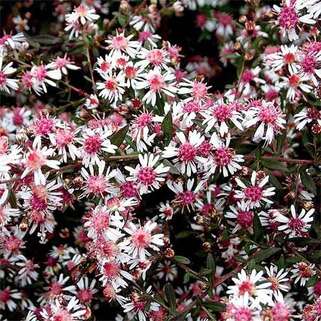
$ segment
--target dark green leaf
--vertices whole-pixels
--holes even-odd
[[[275,248],[271,247],[273,248],[268,248],[260,251],[254,256],[255,262],[258,263],[274,255],[279,252],[280,252],[281,249],[279,248]]]
[[[215,267],[216,269],[214,258],[212,254],[210,252],[207,257],[207,268],[211,270],[211,271],[215,271]]]
[[[303,169],[300,171],[300,175],[302,183],[306,188],[309,191],[314,194],[316,194],[317,190],[316,185],[311,176],[307,173],[305,169]]]
[[[253,225],[254,233],[254,239],[256,242],[260,242],[258,241],[262,240],[264,233],[262,225],[258,216],[256,212],[254,215]]]
[[[122,144],[126,136],[128,130],[128,126],[126,126],[122,128],[117,132],[115,133],[110,137],[110,140],[112,144],[117,146],[118,147]]]
[[[226,305],[222,303],[218,302],[208,302],[204,304],[211,312],[221,312],[225,311],[226,307]]]
[[[176,309],[176,299],[174,289],[173,287],[170,283],[166,283],[164,287],[165,296],[171,310],[173,313]]]
[[[183,256],[175,256],[174,259],[176,262],[187,265],[191,263],[189,259]]]
[[[173,128],[172,115],[170,111],[169,111],[164,118],[161,127],[162,125],[162,130],[164,135],[164,139],[165,145],[168,145],[170,143],[173,133]]]

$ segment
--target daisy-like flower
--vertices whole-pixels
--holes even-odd
[[[124,86],[125,88],[125,81],[124,77],[120,72],[116,77],[114,76],[103,74],[102,77],[104,78],[104,82],[98,82],[97,85],[97,89],[100,90],[99,96],[103,97],[103,98],[108,100],[115,105],[119,100],[122,100],[122,97],[125,91]]]
[[[32,83],[32,87],[34,91],[35,91],[37,95],[41,95],[43,92],[47,94],[47,89],[46,85],[49,85],[53,87],[57,87],[55,81],[60,80],[62,75],[59,69],[51,69],[47,66],[43,65],[38,65],[40,66],[33,66],[31,69]]]
[[[226,310],[224,313],[224,320],[227,321],[262,321],[261,317],[260,316],[260,312],[255,306],[251,300],[250,296],[246,293],[246,294],[239,297],[232,297],[227,305]]]
[[[138,150],[140,152],[146,151],[152,144],[156,135],[154,131],[155,124],[158,119],[152,113],[144,112],[133,119],[130,129],[130,135],[135,142]]]
[[[183,211],[185,209],[190,210],[194,210],[197,203],[199,203],[201,199],[200,194],[205,182],[203,181],[198,182],[196,186],[194,186],[195,181],[193,180],[195,179],[188,179],[186,184],[186,188],[184,185],[181,181],[176,182],[172,181],[167,181],[167,185],[176,195],[175,200],[174,198],[173,203],[179,210]]]
[[[319,81],[321,77],[321,52],[316,53],[310,52],[303,52],[300,56],[300,60],[299,65],[300,67],[299,72],[302,77],[310,78],[315,87],[318,87]]]
[[[201,113],[204,118],[203,124],[206,125],[205,132],[211,131],[214,127],[220,134],[222,136],[228,133],[230,125],[232,124],[242,131],[242,116],[236,109],[236,105],[232,103],[227,104],[222,101],[221,103],[215,104],[203,112]]]
[[[8,288],[10,287],[5,287],[7,288],[0,288],[0,310],[5,310],[6,308],[10,311],[12,312],[16,309],[17,305],[16,300],[20,300],[22,296],[21,292],[17,291],[19,290]]]
[[[81,68],[77,66],[67,57],[67,54],[66,54],[62,57],[56,57],[52,62],[47,65],[47,68],[53,70],[59,70],[61,74],[61,78],[62,76],[63,75],[67,75],[68,73],[68,69],[73,70],[77,70]]]
[[[286,123],[285,116],[282,112],[279,106],[277,106],[270,102],[260,101],[246,111],[246,117],[244,121],[244,127],[248,128],[254,125],[259,124],[254,134],[253,140],[256,142],[261,140],[265,140],[266,144],[271,144],[273,140],[276,132],[277,133],[284,129],[284,124]]]
[[[100,281],[102,281],[103,286],[110,284],[117,293],[119,289],[120,288],[127,288],[128,284],[127,280],[128,281],[132,281],[133,279],[132,275],[123,269],[121,263],[117,260],[102,260],[100,263],[100,272],[102,276],[101,275]]]
[[[0,49],[1,51],[4,46],[12,48],[10,49],[15,49],[19,47],[24,42],[26,42],[26,39],[22,31],[14,35],[10,34],[5,34],[1,37],[0,38]]]
[[[160,218],[167,220],[171,220],[174,214],[174,210],[172,206],[171,206],[169,202],[165,202],[167,203],[160,203],[159,206]]]
[[[310,78],[309,77],[294,73],[290,72],[290,76],[280,78],[282,79],[280,83],[279,82],[280,87],[285,89],[287,93],[286,98],[291,102],[295,101],[295,99],[305,93],[310,93],[312,90],[312,86],[306,83],[310,82]]]
[[[244,70],[241,76],[240,75],[239,90],[245,96],[247,96],[253,93],[253,89],[252,85],[257,83],[260,84],[264,83],[265,81],[259,77],[259,72],[260,74],[261,70],[260,66],[258,66],[253,69],[248,69]]]
[[[36,148],[33,146],[29,151],[26,156],[25,163],[25,169],[21,177],[22,178],[26,177],[29,173],[33,173],[34,177],[34,181],[36,185],[45,185],[46,181],[46,178],[43,172],[43,167],[47,167],[58,170],[60,163],[58,160],[50,159],[47,158],[54,156],[54,149],[45,147],[40,147]]]
[[[40,312],[41,316],[44,320],[65,320],[80,321],[84,319],[84,314],[85,316],[86,311],[85,307],[80,304],[79,302],[75,297],[71,297],[67,304],[63,304],[58,298],[50,303],[49,309],[44,309]]]
[[[294,122],[296,126],[297,129],[300,130],[304,129],[307,124],[317,124],[321,127],[321,113],[318,109],[311,107],[309,108],[304,108],[298,113],[294,115]]]
[[[301,11],[305,6],[305,1],[300,0],[296,1],[288,0],[284,0],[281,7],[274,5],[273,8],[275,12],[278,16],[277,20],[277,24],[279,25],[282,37],[288,38],[290,42],[298,39],[297,29],[298,30],[301,24],[305,24],[312,25],[316,23],[311,14],[309,13],[302,15]]]
[[[168,70],[168,66],[170,62],[170,60],[168,56],[168,54],[165,49],[153,49],[149,50],[145,48],[142,47],[137,56],[137,57],[141,60],[137,62],[137,67],[142,67],[140,68],[144,69],[149,66],[153,67],[153,68],[157,67],[163,69]]]
[[[165,177],[170,167],[165,167],[161,162],[159,165],[155,165],[158,163],[160,157],[152,154],[147,154],[141,155],[140,153],[139,158],[140,164],[134,168],[127,166],[125,168],[130,174],[129,180],[137,182],[137,185],[141,194],[145,194],[155,189],[159,189],[161,185],[165,181]]]
[[[137,48],[140,48],[140,45],[138,41],[134,41],[130,39],[132,39],[134,35],[130,35],[126,37],[125,36],[124,32],[119,34],[117,31],[115,36],[111,36],[110,39],[106,40],[108,47],[107,47],[110,51],[110,56],[115,59],[116,59],[124,53],[133,58],[136,56],[137,52]]]
[[[98,291],[95,287],[96,285],[96,280],[94,279],[90,281],[88,277],[84,276],[79,279],[76,285],[76,289],[72,292],[78,299],[82,304],[90,304],[95,295]]]
[[[208,91],[209,87],[205,85],[207,84],[202,81],[198,81],[196,80],[192,81],[187,79],[183,79],[185,80],[179,83],[179,85],[178,94],[187,96],[186,101],[192,100],[198,102],[205,102],[209,97]]]
[[[247,230],[251,232],[253,232],[253,226],[254,212],[251,210],[249,210],[247,204],[243,201],[237,203],[237,207],[231,206],[230,207],[230,211],[226,212],[225,217],[228,219],[233,219],[227,222],[233,226],[235,226],[231,233],[235,233],[240,230]]]
[[[86,97],[85,105],[87,109],[96,109],[99,105],[99,100],[97,96],[93,94],[91,94],[87,99]]]
[[[226,139],[224,142],[215,132],[211,138],[210,142],[213,147],[213,152],[211,152],[208,160],[205,164],[206,172],[207,177],[215,173],[218,168],[219,173],[223,173],[223,176],[226,177],[230,174],[233,175],[236,171],[241,169],[240,163],[244,161],[243,155],[239,155],[235,153],[234,149],[229,147],[230,141],[230,135],[227,135]]]
[[[130,236],[126,239],[120,244],[125,247],[127,253],[132,256],[139,259],[144,260],[151,255],[150,250],[158,252],[160,249],[160,247],[164,245],[164,240],[163,242],[164,235],[160,233],[154,233],[154,230],[158,228],[157,223],[148,220],[144,226],[136,225],[132,222],[129,222],[127,226],[124,229]]]
[[[271,288],[273,292],[274,296],[278,297],[282,296],[282,292],[288,293],[287,292],[289,291],[290,287],[289,283],[288,272],[283,269],[278,270],[277,266],[273,265],[272,263],[270,267],[265,267],[267,278],[266,278],[271,284]]]
[[[269,176],[265,176],[264,178],[259,180],[257,177],[257,172],[253,171],[251,177],[251,185],[247,186],[238,178],[236,178],[237,185],[243,190],[235,190],[235,197],[244,200],[250,209],[260,207],[263,201],[268,204],[274,203],[267,198],[275,194],[274,189],[276,188],[272,187],[265,188],[263,187],[269,182]]]
[[[114,176],[114,171],[111,171],[110,167],[107,167],[105,161],[99,161],[97,164],[98,172],[91,166],[88,170],[82,166],[81,174],[85,181],[85,186],[83,187],[84,193],[80,196],[82,197],[86,195],[91,195],[97,197],[101,197],[106,196],[107,193],[111,193],[113,191],[113,187],[110,181]]]
[[[276,218],[276,221],[280,223],[278,230],[288,234],[290,238],[304,235],[310,229],[313,219],[313,215],[315,210],[313,208],[306,212],[303,208],[298,216],[294,205],[291,205],[290,210],[290,215],[289,217],[279,213]]]
[[[299,66],[299,62],[300,52],[297,46],[293,45],[288,46],[286,45],[281,45],[278,51],[270,54],[265,54],[264,59],[274,71],[278,71],[282,69],[282,68],[286,68],[287,70],[293,74],[298,72]]]
[[[165,279],[166,282],[173,282],[173,281],[177,276],[178,273],[177,268],[174,264],[170,261],[165,260],[164,263],[159,263],[157,269],[157,277],[161,279]]]
[[[13,62],[11,62],[8,64],[4,66],[3,65],[4,53],[2,49],[0,51],[0,91],[4,91],[10,94],[10,89],[14,90],[14,91],[18,89],[18,80],[11,78],[7,78],[11,75],[16,72],[16,68],[12,68]]]
[[[94,130],[87,128],[82,132],[82,138],[78,139],[82,145],[81,151],[82,157],[82,162],[86,167],[90,167],[98,163],[102,160],[98,157],[105,153],[114,154],[117,148],[116,146],[111,143],[108,137],[111,135],[111,132],[107,130],[99,130],[101,129]]]
[[[103,235],[108,239],[114,241],[118,240],[122,235],[119,229],[123,227],[124,223],[122,216],[116,213],[111,213],[107,207],[98,205],[86,215],[85,220],[84,226],[88,232],[88,236],[93,239],[97,238],[101,235]]]
[[[62,155],[60,160],[66,164],[69,157],[73,160],[75,160],[81,156],[81,154],[79,148],[75,146],[76,140],[76,133],[74,129],[73,128],[62,125],[61,128],[57,128],[55,132],[55,133],[50,135],[51,141],[54,146],[56,146],[58,155]]]
[[[308,280],[316,273],[315,270],[315,265],[313,264],[309,264],[305,262],[300,262],[295,264],[293,269],[291,270],[292,274],[292,276],[294,279],[294,283],[299,283],[301,287],[302,286],[305,286]]]
[[[173,158],[173,163],[182,174],[185,174],[190,177],[194,173],[196,173],[198,169],[206,160],[198,154],[198,150],[204,140],[204,136],[202,136],[199,132],[195,131],[190,131],[187,138],[183,132],[178,132],[176,135],[178,142],[176,143],[172,142],[169,146],[166,147],[162,155],[165,158]]]
[[[234,285],[231,285],[228,287],[227,294],[231,295],[236,298],[248,295],[253,301],[253,305],[258,306],[262,303],[263,304],[271,304],[272,300],[272,296],[271,283],[266,280],[263,276],[263,271],[256,272],[256,269],[252,270],[250,275],[248,275],[243,268],[239,274],[238,272],[237,278],[232,278]]]
[[[66,14],[65,18],[67,22],[76,22],[76,21],[84,25],[88,22],[94,22],[99,19],[99,15],[97,15],[95,10],[94,8],[90,8],[83,4],[78,5],[80,6],[74,8],[74,11],[70,14]]]
[[[19,268],[18,276],[17,278],[19,282],[22,286],[26,286],[27,284],[31,284],[38,279],[38,277],[39,273],[35,270],[39,268],[39,265],[34,263],[32,260],[28,260],[25,256],[21,255],[19,255],[15,257],[15,263]]]
[[[174,85],[175,78],[176,80],[175,74],[170,71],[164,73],[157,67],[152,70],[146,73],[141,75],[142,79],[136,86],[137,89],[147,89],[147,93],[143,96],[143,101],[155,107],[157,95],[160,96],[164,94],[168,96],[173,97],[177,90],[177,89]]]

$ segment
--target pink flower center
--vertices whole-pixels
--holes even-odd
[[[46,158],[40,153],[36,151],[31,151],[27,158],[27,167],[31,168],[34,171],[40,168],[45,165],[46,161]]]
[[[301,66],[304,72],[309,74],[313,74],[315,71],[317,63],[315,57],[311,55],[306,55],[301,63]]]
[[[91,136],[85,139],[84,144],[84,149],[87,154],[94,154],[98,153],[101,149],[102,142],[101,138],[97,135],[93,135],[95,136]]]
[[[201,99],[207,96],[207,88],[205,84],[201,82],[194,82],[193,87],[193,96],[197,99]]]
[[[247,280],[245,281],[244,281],[240,284],[238,290],[239,288],[239,293],[240,295],[244,295],[246,293],[251,294],[249,295],[253,294],[253,293],[255,289],[253,285],[253,283],[248,280]]]
[[[275,121],[277,120],[278,114],[277,110],[273,107],[262,107],[258,115],[261,121],[262,121],[269,124],[275,125]]]
[[[116,91],[117,89],[117,84],[116,80],[115,80],[111,78],[109,78],[109,79],[105,81],[104,85],[106,89],[112,91]]]
[[[219,121],[223,122],[231,118],[232,114],[231,109],[228,105],[223,104],[218,106],[213,109],[213,114]]]
[[[132,66],[129,66],[125,67],[125,74],[128,79],[134,79],[136,76],[136,68]]]
[[[199,104],[198,104],[194,102],[186,102],[188,103],[184,104],[183,109],[184,112],[189,113],[196,112],[200,111],[200,107]]]
[[[298,86],[300,79],[300,77],[298,75],[294,74],[290,76],[289,79],[289,85],[294,88],[296,88]]]
[[[47,72],[45,66],[41,66],[43,65],[39,66],[38,66],[34,75],[34,76],[37,80],[41,82],[44,81],[47,75]]]
[[[283,59],[285,64],[291,64],[295,62],[295,55],[292,53],[288,53],[284,55]]]
[[[298,218],[291,218],[288,223],[289,226],[291,230],[300,232],[305,225],[302,219]]]
[[[186,206],[190,205],[194,203],[196,199],[196,196],[194,192],[190,191],[186,191],[179,194],[179,198],[183,204],[185,206]]]
[[[114,279],[119,275],[120,269],[118,264],[111,262],[107,262],[109,263],[105,263],[103,267],[104,274],[107,278],[112,279]]]
[[[18,251],[21,245],[22,245],[22,241],[18,238],[14,236],[10,236],[5,242],[5,247],[8,251],[13,252]]]
[[[47,204],[47,200],[44,198],[38,196],[38,195],[34,195],[31,197],[30,204],[32,209],[38,211],[42,211],[46,210],[48,205]]]
[[[240,226],[245,229],[247,229],[251,227],[253,222],[254,213],[251,211],[239,211],[237,214],[237,221]]]
[[[313,120],[317,120],[321,118],[321,114],[320,111],[314,108],[308,108],[307,113],[308,118],[312,119]]]
[[[6,74],[2,71],[0,71],[0,87],[4,87],[6,85],[6,81],[7,79]]]
[[[288,308],[282,303],[276,303],[272,309],[273,321],[288,321],[290,317],[290,313]]]
[[[93,215],[90,219],[91,224],[95,231],[99,233],[103,231],[109,227],[110,218],[108,213],[103,211],[99,211],[99,212],[93,214]]]
[[[137,191],[133,183],[131,182],[125,182],[120,186],[122,194],[122,196],[123,196],[127,198],[133,197],[137,195]]]
[[[164,60],[164,56],[162,50],[158,49],[154,49],[149,52],[147,56],[147,60],[152,64],[156,66],[158,66],[162,64]]]
[[[250,70],[245,70],[242,74],[242,81],[245,83],[249,83],[254,79],[254,75],[252,71]]]
[[[118,35],[120,36],[113,37],[112,42],[112,47],[115,49],[122,50],[126,49],[128,45],[127,40],[124,36]]]
[[[54,124],[53,120],[48,118],[42,118],[37,120],[35,126],[35,131],[36,135],[41,135],[43,136],[47,135],[52,132]]]
[[[80,289],[78,292],[78,296],[79,300],[83,303],[89,303],[92,299],[93,295],[91,291],[92,290],[86,289]]]
[[[23,125],[23,116],[20,112],[20,110],[16,110],[18,111],[14,111],[13,114],[12,120],[14,125],[16,126],[20,126]],[[1,78],[0,80],[0,86],[1,84]]]
[[[217,149],[214,154],[215,163],[220,166],[227,166],[231,162],[233,154],[233,150],[229,148],[222,148],[224,147]]]
[[[89,192],[95,194],[101,194],[105,192],[107,188],[107,184],[106,179],[104,176],[100,175],[98,176],[90,176],[87,181],[87,187]]]
[[[235,321],[251,321],[253,320],[252,315],[252,310],[249,308],[245,307],[241,307],[239,308],[235,308],[234,313],[234,315]]]
[[[151,124],[152,120],[152,116],[151,115],[147,113],[145,113],[141,114],[141,115],[137,117],[135,123],[139,126],[137,127],[143,128]]]
[[[151,76],[148,81],[149,81],[149,83],[151,91],[156,92],[164,88],[165,84],[164,80],[162,76],[158,74],[155,74]]]
[[[245,189],[244,193],[247,199],[251,200],[252,202],[256,202],[261,200],[262,196],[262,188],[261,188],[258,186],[250,186]]]
[[[72,132],[67,130],[58,130],[56,134],[56,142],[58,147],[62,148],[73,142],[74,136]]]
[[[295,27],[296,27],[297,23],[298,23],[299,19],[294,7],[290,6],[283,6],[279,15],[278,21],[279,21],[280,26],[285,29],[291,29]]]
[[[143,229],[139,229],[133,234],[132,239],[133,243],[135,247],[140,248],[146,248],[150,245],[151,241],[151,235],[150,233],[143,230]]]
[[[9,301],[11,296],[10,295],[10,290],[8,289],[3,289],[5,290],[0,291],[0,302],[5,303],[5,304]]]
[[[61,309],[59,311],[55,313],[52,319],[54,321],[73,321],[74,319],[70,313],[67,310]]]
[[[195,147],[189,143],[188,142],[183,144],[179,147],[179,149],[178,156],[181,161],[186,162],[190,162],[194,160],[197,154],[197,151]]]
[[[60,283],[58,282],[53,282],[50,287],[50,294],[54,296],[56,296],[62,293],[62,287]]]
[[[138,180],[145,185],[152,185],[155,181],[156,174],[152,167],[142,167],[138,172]]]

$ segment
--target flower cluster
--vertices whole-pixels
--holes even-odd
[[[110,15],[107,3],[86,0],[74,6],[72,1],[55,2],[56,27],[62,37],[33,35],[34,27],[28,14],[14,18],[17,32],[4,33],[0,40],[0,92],[1,96],[0,127],[0,320],[22,319],[26,321],[76,321],[100,319],[109,307],[117,311],[113,317],[117,321],[132,319],[141,321],[190,320],[261,321],[320,320],[321,305],[320,198],[321,112],[320,108],[321,60],[321,40],[317,26],[321,19],[321,7],[318,1],[285,0],[278,6],[259,6],[258,1],[247,1],[240,12],[226,9],[229,1],[161,1],[159,5],[121,1],[118,10]],[[172,44],[162,33],[167,18],[195,14],[197,28],[203,38],[215,36],[221,67],[235,69],[237,76],[219,92],[204,79],[216,77],[216,63],[205,55],[184,60],[184,49]]]

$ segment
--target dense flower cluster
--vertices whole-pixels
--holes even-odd
[[[225,8],[227,1],[189,0],[147,5],[145,1],[137,5],[122,1],[112,21],[103,27],[102,18],[108,15],[108,4],[97,1],[83,1],[72,7],[68,1],[56,3],[56,15],[63,37],[43,39],[28,35],[28,21],[18,16],[14,19],[17,29],[0,37],[0,86],[1,98],[0,125],[0,320],[56,321],[98,320],[105,306],[117,307],[116,320],[163,321],[167,320],[284,321],[296,320],[319,321],[321,316],[321,216],[321,113],[320,109],[321,61],[321,40],[318,28],[321,18],[321,4],[315,0],[285,0],[278,6],[258,6],[257,1],[248,1],[237,21]],[[180,17],[187,11],[196,11],[196,23],[201,32],[216,38],[222,65],[234,65],[237,73],[233,83],[220,92],[214,90],[204,79],[216,75],[208,57],[192,58],[183,69],[181,49],[156,33],[168,11]]]

